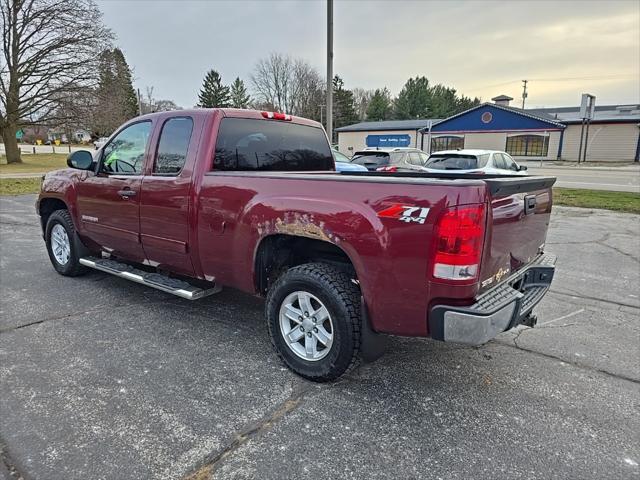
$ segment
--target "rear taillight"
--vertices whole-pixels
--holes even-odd
[[[383,167],[379,167],[375,170],[377,171],[384,172],[397,172],[397,166],[384,166]]]
[[[433,265],[433,277],[458,282],[471,282],[477,280],[479,272],[485,231],[485,209],[483,205],[476,205],[453,207],[445,210],[437,222],[435,229],[435,249]]]
[[[264,118],[286,121],[291,121],[292,119],[291,115],[277,112],[272,112],[262,111],[261,113]]]

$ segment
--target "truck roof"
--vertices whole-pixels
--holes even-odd
[[[322,124],[318,122],[301,117],[289,115],[287,120],[270,119],[265,117],[265,114],[271,114],[276,112],[263,111],[248,109],[226,108],[197,108],[193,109],[175,110],[170,111],[156,112],[143,115],[138,118],[163,118],[177,116],[210,116],[220,111],[224,117],[235,118],[243,118],[265,120],[283,122],[288,122],[316,127],[323,128]]]

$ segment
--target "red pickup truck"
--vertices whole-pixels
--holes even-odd
[[[330,146],[320,123],[279,113],[229,109],[201,109],[159,113],[138,117],[125,124],[96,152],[77,151],[68,157],[69,168],[46,174],[36,206],[52,266],[62,275],[75,276],[94,268],[189,299],[198,299],[227,286],[266,297],[266,322],[275,350],[292,370],[313,381],[335,380],[362,359],[371,360],[380,354],[385,334],[415,336],[478,345],[519,324],[535,325],[532,309],[550,287],[556,258],[543,252],[551,213],[553,177],[501,177],[446,174],[355,172],[335,172]]]

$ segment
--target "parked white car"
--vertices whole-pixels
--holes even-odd
[[[469,173],[501,175],[527,175],[527,167],[518,165],[508,153],[502,151],[486,150],[464,149],[460,150],[451,150],[435,152],[430,155],[427,161],[423,164],[424,170],[434,173],[441,173],[444,171],[454,171],[457,173]]]

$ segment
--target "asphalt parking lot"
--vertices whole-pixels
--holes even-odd
[[[455,479],[623,479],[640,476],[640,216],[582,209],[556,208],[546,248],[560,257],[554,286],[538,309],[539,327],[508,332],[479,349],[419,339],[392,338],[389,353],[377,362],[363,366],[337,383],[316,386],[286,371],[272,352],[263,321],[261,300],[230,290],[194,303],[96,272],[80,278],[62,278],[50,267],[33,210],[34,196],[2,197],[0,212],[1,284],[0,337],[0,479],[203,479],[412,478]]]

